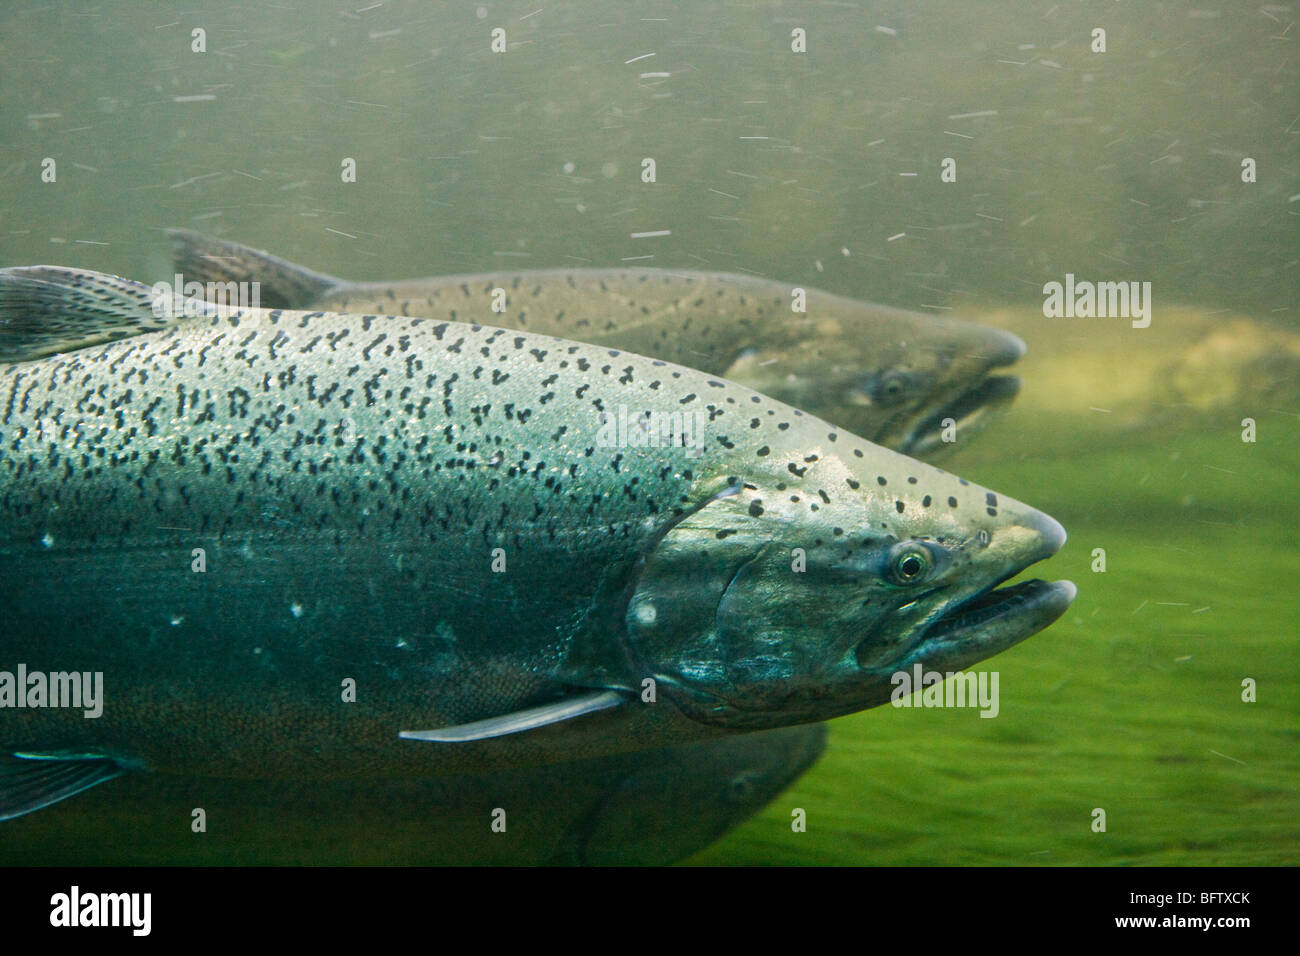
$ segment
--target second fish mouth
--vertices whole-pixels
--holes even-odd
[[[1019,392],[1021,381],[1017,376],[1007,375],[987,376],[976,385],[959,394],[936,411],[921,419],[911,430],[901,451],[909,453],[937,445],[944,429],[951,423],[959,427],[971,424],[995,408],[1005,405],[1014,399]]]

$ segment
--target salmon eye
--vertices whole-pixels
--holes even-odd
[[[913,393],[914,377],[904,372],[892,370],[876,375],[869,385],[867,391],[873,402],[882,407],[892,407],[906,400]]]
[[[901,585],[913,585],[925,579],[933,564],[932,556],[926,548],[915,544],[901,544],[892,551],[889,562],[889,576],[894,583]]]

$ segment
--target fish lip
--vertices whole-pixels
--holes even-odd
[[[936,411],[916,420],[906,435],[899,450],[907,455],[932,450],[937,444],[946,419],[950,419],[961,426],[997,407],[1010,403],[1019,393],[1021,382],[1018,376],[991,374],[996,370],[1015,365],[1027,352],[1027,346],[1021,338],[1004,330],[984,328],[980,347],[969,354],[968,358],[978,363],[979,374],[972,384],[949,399]]]
[[[908,649],[885,668],[867,668],[874,673],[899,672],[919,664],[931,669],[962,670],[996,655],[1044,630],[1063,615],[1077,595],[1077,589],[1071,581],[1050,582],[1033,578],[1004,588],[986,588],[956,605],[925,625],[921,633]]]
[[[944,422],[949,419],[961,426],[979,415],[1009,403],[1018,395],[1021,385],[1020,377],[1011,375],[991,375],[983,378],[978,383],[955,396],[938,410],[923,418],[911,429],[902,451],[909,454],[918,449],[923,449],[934,444],[944,427]]]
[[[1055,614],[1024,636],[1036,633],[1053,621],[1068,607],[1078,590],[1068,581],[1049,582],[1036,578],[1003,587],[996,586],[1008,578],[1004,578],[950,608],[927,625],[920,638],[919,647],[941,641],[951,642],[966,634],[972,634],[986,629],[993,624],[1003,625],[1015,620],[1028,621],[1032,617],[1059,609]]]

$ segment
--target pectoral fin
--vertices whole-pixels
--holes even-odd
[[[519,733],[578,717],[617,706],[624,701],[626,695],[617,691],[606,690],[569,698],[549,704],[475,722],[431,730],[399,732],[399,737],[407,739],[455,743],[473,741]]]
[[[93,755],[69,755],[29,753],[0,757],[0,820],[12,819],[51,805],[120,775],[125,771],[112,759]]]

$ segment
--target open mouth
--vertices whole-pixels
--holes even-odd
[[[1002,587],[1002,583],[1020,572],[1023,568],[1012,571],[980,591],[953,605],[924,625],[901,656],[895,654],[882,659],[881,650],[872,637],[865,638],[856,649],[859,667],[877,669],[887,660],[889,669],[904,669],[918,663],[938,669],[960,670],[993,656],[1043,630],[1064,614],[1078,593],[1071,581],[1048,582],[1041,579],[1026,580]],[[1060,545],[1059,541],[1050,541],[1047,548],[1054,552]]]
[[[950,420],[960,426],[968,426],[994,408],[1007,404],[1018,394],[1021,382],[1017,376],[989,376],[972,388],[962,393],[934,413],[919,421],[909,435],[905,452],[909,453],[915,449],[929,447],[937,443],[946,421]]]
[[[930,624],[922,638],[922,644],[937,641],[952,642],[974,633],[985,635],[992,629],[1020,631],[1023,626],[1032,626],[1019,639],[1029,636],[1045,627],[1063,613],[1074,597],[1075,587],[1068,582],[1048,582],[1037,578],[1006,587],[989,589],[956,606]]]

